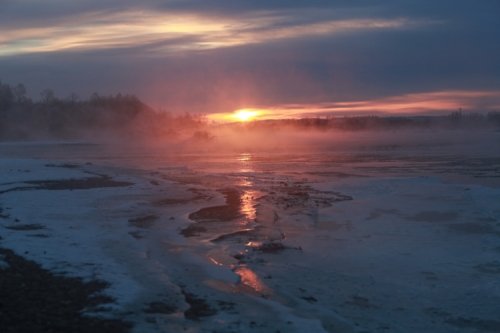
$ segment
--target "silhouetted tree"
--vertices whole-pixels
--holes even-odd
[[[40,93],[41,99],[41,101],[46,104],[48,104],[53,103],[56,99],[54,91],[51,89],[45,89]]]
[[[0,111],[5,111],[11,107],[14,102],[14,95],[10,86],[6,84],[2,84],[1,80],[0,82]]]
[[[72,92],[68,97],[67,99],[70,103],[74,104],[78,102],[80,99],[80,98],[77,93]]]
[[[28,102],[27,94],[27,90],[24,84],[17,84],[16,86],[12,88],[12,91],[15,103],[25,103],[27,100]]]

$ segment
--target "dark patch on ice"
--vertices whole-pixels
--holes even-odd
[[[259,252],[271,254],[275,254],[280,253],[285,250],[297,250],[302,251],[302,247],[293,247],[285,246],[283,243],[279,242],[265,242],[257,246],[253,247],[254,250]]]
[[[208,230],[201,224],[215,222],[228,222],[243,217],[240,210],[241,206],[241,201],[240,192],[235,189],[223,189],[219,190],[225,197],[226,205],[213,206],[202,208],[188,216],[192,220],[196,222],[196,223],[190,225],[181,231],[181,234],[187,237],[197,236],[201,233],[205,232]]]
[[[63,190],[86,189],[98,188],[115,187],[121,187],[130,186],[134,184],[126,181],[118,181],[114,180],[109,176],[101,176],[99,177],[92,177],[80,179],[56,180],[26,181],[26,184],[36,185],[37,189],[56,190]]]
[[[98,188],[121,187],[131,186],[133,183],[125,181],[119,181],[113,180],[110,176],[102,175],[102,176],[77,179],[51,180],[37,180],[21,182],[30,186],[19,186],[1,191],[0,194],[17,191],[40,190],[72,190],[91,189]]]
[[[312,304],[317,302],[318,301],[315,297],[311,296],[305,296],[301,297],[303,300],[307,301],[307,302]]]
[[[241,230],[221,235],[211,240],[211,242],[212,242],[216,243],[225,241],[230,240],[238,239],[240,242],[247,241],[254,239],[257,239],[256,230],[254,229],[244,229],[246,230]]]
[[[406,218],[413,221],[422,222],[449,222],[454,221],[458,218],[458,214],[454,211],[423,211],[411,216],[407,216]]]
[[[500,274],[500,262],[498,261],[493,261],[491,262],[485,263],[474,266],[475,269],[482,273],[499,274]]]
[[[10,218],[10,215],[9,214],[5,214],[4,211],[4,209],[0,207],[0,219],[6,219]]]
[[[171,314],[177,312],[177,308],[176,307],[164,302],[156,301],[157,302],[153,302],[149,303],[148,307],[144,310],[144,312],[154,314]]]
[[[371,303],[369,299],[367,298],[355,295],[353,295],[350,300],[346,301],[345,304],[353,305],[357,307],[365,309],[373,308],[377,308],[379,307]]]
[[[220,310],[233,314],[234,314],[238,313],[235,311],[236,303],[228,301],[220,300],[216,300],[217,304]]]
[[[180,234],[181,234],[185,237],[194,237],[198,236],[202,233],[207,232],[207,229],[197,223],[192,223],[187,227],[181,230]]]
[[[141,231],[139,230],[135,230],[137,231],[130,231],[129,234],[130,235],[135,239],[139,240],[140,239],[144,238],[144,237]]]
[[[245,260],[245,254],[243,253],[238,253],[232,256],[239,261],[241,263],[243,263]]]
[[[466,317],[458,316],[460,317],[450,318],[445,320],[445,324],[446,323],[459,328],[463,328],[474,329],[481,332],[500,332],[500,321],[491,319],[484,319],[473,317]]]
[[[43,234],[29,234],[26,236],[30,237],[41,238],[49,238],[50,236],[51,235]]]
[[[38,332],[42,333],[59,332],[125,333],[130,331],[131,325],[125,321],[114,319],[107,319],[83,315],[84,311],[98,311],[103,310],[102,305],[114,301],[101,293],[108,286],[107,282],[96,280],[85,282],[78,278],[56,275],[42,268],[34,262],[17,255],[12,250],[0,249],[0,254],[8,265],[0,275],[0,332],[6,333],[23,332]]]
[[[158,219],[158,216],[154,215],[146,215],[148,216],[144,216],[130,219],[128,221],[130,225],[136,227],[140,228],[145,229],[152,227],[157,219]]]
[[[24,231],[37,230],[45,229],[45,226],[44,226],[40,224],[16,224],[18,225],[13,225],[5,226],[5,228],[12,230],[20,231]]]
[[[189,219],[198,222],[225,222],[232,221],[243,216],[240,211],[241,202],[240,193],[237,189],[223,189],[218,191],[225,195],[226,205],[206,207],[199,210],[193,213],[189,214]]]
[[[431,271],[422,271],[421,273],[424,277],[427,280],[431,281],[435,281],[439,280],[439,279],[435,273]]]
[[[277,253],[281,252],[286,249],[288,249],[280,242],[271,242],[269,243],[264,243],[259,246],[254,248],[256,250],[265,253]]]
[[[262,199],[271,203],[282,209],[287,209],[313,207],[329,207],[338,202],[353,200],[353,197],[338,192],[317,190],[300,182],[292,183],[290,184],[286,182],[279,182],[277,186],[272,186],[268,195],[265,195]]]
[[[190,307],[184,313],[186,319],[193,320],[199,320],[203,317],[213,316],[218,312],[210,306],[204,299],[200,298],[193,294],[186,291],[187,290],[181,290],[184,296],[186,301]]]
[[[81,167],[81,166],[77,164],[68,163],[58,164],[48,163],[50,164],[45,164],[45,167],[54,167],[59,168],[76,169]]]

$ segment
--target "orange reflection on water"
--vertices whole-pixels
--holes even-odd
[[[247,267],[243,266],[237,268],[233,271],[240,277],[240,282],[245,286],[246,286],[259,293],[264,293],[268,291],[268,289],[264,284],[259,278],[256,273]]]
[[[262,246],[263,243],[260,241],[250,241],[245,244],[248,247],[256,249],[257,248],[261,246]]]
[[[253,221],[256,219],[256,198],[258,194],[258,192],[253,190],[245,190],[241,195],[241,202],[240,211],[248,220]]]
[[[256,199],[260,193],[252,189],[254,184],[251,177],[240,177],[238,185],[244,188],[241,194],[240,199],[241,203],[240,210],[241,214],[246,217],[247,220],[254,221],[256,217]],[[253,172],[252,161],[253,157],[251,153],[243,153],[237,156],[237,160],[240,165],[240,172]]]
[[[236,159],[239,163],[239,172],[246,173],[250,172],[254,172],[252,160],[253,157],[251,153],[243,153],[239,155]]]
[[[251,187],[253,184],[253,182],[251,178],[245,177],[240,179],[238,185],[242,187]]]
[[[252,159],[252,154],[250,153],[243,153],[239,155],[237,159],[239,161],[245,162],[247,161],[251,161]]]

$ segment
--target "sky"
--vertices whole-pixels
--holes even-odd
[[[135,94],[153,107],[172,112],[223,113],[239,109],[264,110],[275,117],[340,114],[446,112],[462,109],[466,111],[500,111],[500,0],[251,0],[173,0],[169,1],[95,0],[0,0],[0,81],[11,84],[24,83],[32,97],[37,98],[43,89],[51,87],[60,98],[75,93],[84,98],[95,92],[106,94],[121,92]]]

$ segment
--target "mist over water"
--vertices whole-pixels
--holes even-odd
[[[414,151],[425,154],[492,154],[499,149],[500,141],[500,131],[479,129],[438,130],[434,129],[406,129],[386,131],[320,131],[316,130],[300,131],[291,129],[259,130],[236,126],[229,128],[213,128],[202,137],[188,135],[177,138],[140,140],[141,138],[127,137],[119,140],[114,137],[72,141],[30,141],[0,143],[0,150],[2,154],[22,157],[91,159],[113,160],[117,163],[146,158],[152,163],[156,160],[168,159],[175,163],[175,159],[191,156],[193,159],[217,155],[264,154],[283,156],[298,154],[331,153],[410,153]]]
[[[391,161],[396,164],[420,159],[429,163],[450,159],[498,158],[497,153],[500,149],[500,131],[477,129],[438,130],[434,129],[406,129],[387,131],[322,131],[316,130],[300,131],[284,128],[272,131],[247,128],[244,124],[230,127],[214,127],[202,137],[185,136],[181,138],[158,140],[137,140],[130,138],[123,140],[100,140],[69,142],[45,141],[0,143],[0,154],[5,157],[53,159],[78,163],[92,163],[126,168],[130,167],[149,170],[165,167],[170,168],[184,168],[205,173],[223,173],[246,174],[256,172],[299,172],[335,168],[344,163],[342,172],[348,172],[350,163],[362,164],[377,161]]]

